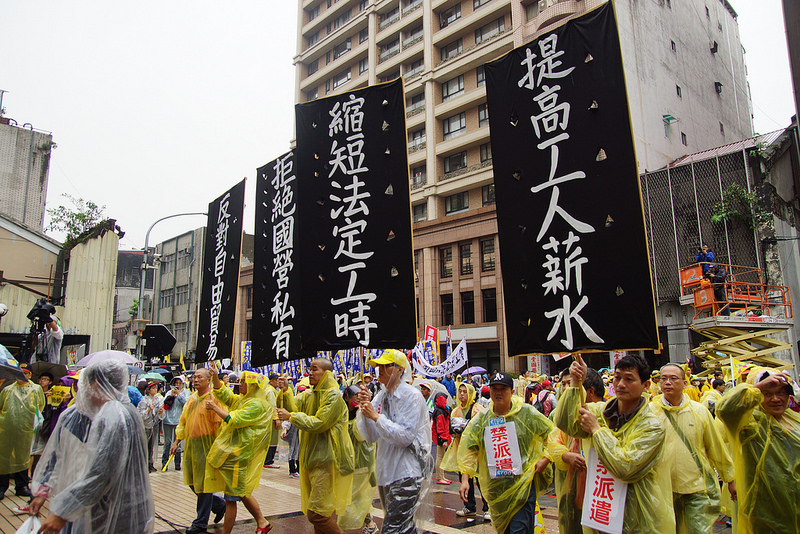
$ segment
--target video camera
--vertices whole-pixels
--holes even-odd
[[[46,299],[42,298],[37,300],[32,309],[28,312],[27,317],[32,323],[32,327],[31,330],[38,332],[44,329],[44,326],[51,321],[51,315],[55,314],[56,310],[55,306],[48,303]]]

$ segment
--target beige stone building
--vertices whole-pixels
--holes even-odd
[[[492,160],[483,64],[534,38],[560,22],[603,3],[598,0],[299,0],[298,35],[296,63],[296,102],[303,102],[401,77],[405,80],[409,162],[419,323],[421,330],[427,323],[443,330],[452,325],[454,342],[467,338],[471,364],[519,371],[528,367],[524,358],[507,359],[494,198]],[[736,15],[727,0],[651,1],[616,1],[639,169],[658,169],[677,157],[752,135],[750,104]]]

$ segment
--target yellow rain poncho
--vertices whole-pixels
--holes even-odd
[[[665,436],[664,426],[654,412],[651,403],[645,401],[634,416],[616,432],[610,429],[603,414],[604,409],[614,400],[604,403],[590,403],[585,405],[595,416],[601,428],[591,436],[580,427],[579,410],[584,404],[585,393],[582,387],[571,387],[566,389],[553,415],[555,425],[569,435],[589,441],[605,466],[617,479],[628,484],[623,533],[652,533],[667,534],[675,532],[669,466],[662,458]]]
[[[45,398],[42,388],[37,384],[30,382],[21,385],[20,381],[16,381],[0,391],[0,474],[11,474],[27,470],[30,464],[31,446],[34,434],[34,419],[38,410],[43,410],[45,406]]]
[[[490,479],[484,441],[484,430],[488,425],[489,419],[498,417],[492,410],[492,405],[472,418],[462,434],[458,451],[458,461],[459,471],[471,477],[478,476],[482,494],[488,502],[493,526],[496,532],[503,533],[513,517],[527,501],[534,486],[538,497],[549,485],[552,480],[552,471],[547,469],[541,474],[535,475],[534,471],[537,462],[546,456],[545,447],[546,441],[553,428],[552,422],[531,406],[526,404],[518,397],[512,395],[510,411],[504,416],[506,421],[515,423],[522,461],[523,475]]]
[[[470,384],[459,384],[459,386],[464,385],[467,390],[467,401],[462,405],[457,394],[455,399],[456,403],[456,407],[451,411],[451,418],[464,418],[466,413],[472,404],[472,410],[471,417],[475,417],[478,413],[484,409],[479,403],[474,404],[476,393],[475,388]],[[458,448],[461,438],[461,434],[451,433],[453,439],[446,451],[441,462],[441,468],[446,471],[455,472],[459,472],[458,463]]]
[[[211,410],[205,408],[205,400],[211,400],[218,403],[210,391],[201,397],[196,390],[189,398],[183,408],[176,431],[176,439],[184,441],[183,473],[184,483],[192,488],[197,493],[206,493],[204,480],[208,476],[212,482],[212,487],[219,487],[220,481],[214,479],[219,476],[217,471],[210,469],[206,471],[206,459],[217,434],[222,420]]]
[[[273,424],[269,446],[270,447],[277,447],[280,433],[278,429],[280,425],[277,414],[277,402],[278,390],[270,384],[268,383],[266,387],[266,397],[273,410]]]
[[[273,427],[273,409],[266,397],[267,378],[245,370],[240,378],[247,383],[247,392],[243,395],[236,395],[225,385],[213,391],[214,395],[221,403],[229,408],[229,419],[221,424],[219,433],[210,450],[207,458],[208,466],[205,481],[205,492],[224,492],[229,495],[243,497],[250,496],[259,483]]]
[[[716,405],[719,403],[722,398],[722,394],[714,388],[708,390],[703,393],[699,402],[707,409],[710,410],[712,408],[716,409]]]
[[[738,533],[743,534],[775,532],[783,533],[800,532],[800,419],[800,415],[787,408],[780,421],[765,412],[760,406],[764,399],[760,390],[747,384],[742,384],[725,394],[716,408],[716,416],[723,422],[730,436],[735,468],[738,499]]]
[[[354,455],[353,446],[348,434],[348,409],[340,393],[338,384],[330,371],[325,371],[324,375],[312,390],[306,390],[295,399],[290,389],[281,393],[284,408],[292,412],[290,421],[299,430],[300,444],[299,460],[300,470],[301,509],[304,514],[309,510],[328,518],[335,510],[338,516],[344,515],[352,494],[352,477],[354,469]]]
[[[365,441],[357,429],[355,417],[348,422],[349,435],[354,449],[354,470],[352,486],[352,502],[347,506],[345,514],[338,517],[338,524],[343,530],[361,529],[364,523],[364,519],[371,509],[373,500],[376,494],[377,480],[375,470],[375,444]]]
[[[582,506],[586,477],[586,473],[577,471],[563,459],[564,453],[570,452],[580,454],[584,451],[582,446],[583,440],[571,437],[556,427],[549,436],[547,446],[548,455],[551,459],[555,468],[555,485],[558,507],[559,534],[580,534],[583,530],[581,524]]]
[[[666,406],[663,401],[663,395],[653,398],[651,406],[659,417],[666,431],[664,446],[670,457],[672,492],[687,497],[676,497],[674,506],[677,532],[712,532],[714,523],[720,512],[720,490],[716,472],[725,483],[734,480],[734,471],[731,456],[713,419],[707,408],[684,395],[682,404],[678,406]],[[680,433],[673,427],[673,422],[680,429]],[[689,443],[690,450],[681,435]]]

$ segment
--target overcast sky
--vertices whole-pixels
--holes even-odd
[[[62,192],[107,206],[104,214],[116,219],[126,234],[119,246],[123,249],[143,248],[146,230],[156,219],[173,213],[205,211],[209,202],[244,177],[248,178],[245,226],[252,233],[255,169],[288,150],[292,136],[295,72],[291,61],[296,51],[296,0],[239,0],[232,2],[185,0],[123,2],[115,0],[1,0],[0,5],[0,89],[7,90],[3,102],[8,117],[52,133],[58,148],[53,152],[47,206],[62,204]],[[767,132],[787,126],[794,111],[780,0],[729,0],[737,11],[747,61],[757,132]],[[202,217],[183,217],[158,224],[150,235],[151,245],[205,223]]]

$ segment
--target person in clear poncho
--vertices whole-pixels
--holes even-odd
[[[59,419],[34,474],[32,487],[35,497],[30,506],[31,514],[37,515],[43,503],[50,498],[49,513],[39,532],[51,533],[55,532],[88,534],[113,533],[141,534],[154,532],[154,506],[148,471],[144,429],[140,416],[130,403],[127,393],[128,370],[123,361],[107,360],[92,364],[81,372],[76,402]]]
[[[332,373],[332,364],[328,359],[318,358],[312,361],[309,370],[309,382],[312,388],[295,397],[285,377],[279,380],[280,389],[278,415],[280,420],[289,421],[298,429],[300,438],[299,464],[300,468],[301,510],[313,525],[316,533],[342,533],[333,515],[334,511],[339,516],[344,515],[351,500],[354,465],[354,451],[348,432],[348,409],[340,393],[338,384]]]
[[[549,485],[552,480],[552,470],[548,468],[550,460],[545,451],[546,441],[553,428],[552,422],[535,409],[513,394],[513,380],[510,375],[501,372],[496,374],[489,383],[493,403],[489,407],[472,418],[462,434],[458,450],[458,460],[459,470],[462,474],[459,492],[462,501],[466,501],[469,488],[468,478],[478,476],[483,497],[488,501],[493,527],[499,534],[513,534],[531,532],[538,519],[537,498]],[[522,475],[490,477],[484,436],[490,420],[500,417],[515,425],[522,465]]]
[[[219,432],[208,453],[206,473],[204,483],[204,492],[225,492],[226,508],[223,533],[228,534],[232,531],[237,513],[237,502],[241,500],[258,525],[256,532],[268,533],[272,526],[264,517],[257,502],[251,495],[259,483],[272,432],[272,407],[267,398],[267,378],[254,372],[244,371],[241,376],[239,386],[240,394],[236,394],[212,372],[213,394],[219,403],[210,400],[205,400],[205,408],[216,413],[223,420]]]
[[[352,502],[347,506],[345,514],[338,518],[338,524],[343,530],[361,529],[363,534],[374,534],[379,529],[372,519],[370,512],[377,485],[375,466],[375,444],[366,441],[359,432],[355,420],[359,405],[358,394],[361,390],[360,385],[350,385],[343,393],[343,397],[348,407],[349,415],[348,432],[354,448],[354,467],[352,497]]]
[[[571,387],[566,388],[552,416],[556,426],[570,436],[589,441],[604,465],[617,480],[628,484],[623,526],[623,533],[650,533],[669,534],[675,532],[669,465],[664,456],[665,428],[643,395],[649,386],[650,369],[646,361],[638,355],[629,354],[618,362],[612,379],[616,397],[605,403],[585,403],[585,392],[581,385],[587,373],[587,367],[580,354],[571,366]]]
[[[9,480],[13,476],[15,483],[16,496],[29,497],[31,492],[28,487],[28,470],[31,460],[31,447],[34,436],[34,419],[37,413],[45,408],[45,396],[41,387],[27,380],[17,380],[0,391],[0,460],[0,500],[9,486]],[[26,368],[26,377],[31,373]]]
[[[691,400],[685,395],[684,390],[688,384],[682,367],[675,364],[667,364],[661,368],[661,388],[664,394],[653,397],[651,404],[666,430],[665,449],[671,453],[670,468],[676,526],[679,533],[712,534],[715,521],[720,514],[720,490],[717,473],[723,482],[729,483],[729,490],[732,495],[736,494],[732,459],[709,410],[699,403]]]
[[[716,416],[725,425],[731,442],[734,461],[738,500],[737,529],[738,534],[800,532],[800,415],[787,409],[790,395],[797,393],[787,374],[763,370],[754,370],[754,385],[742,384],[726,393],[716,407]]]

